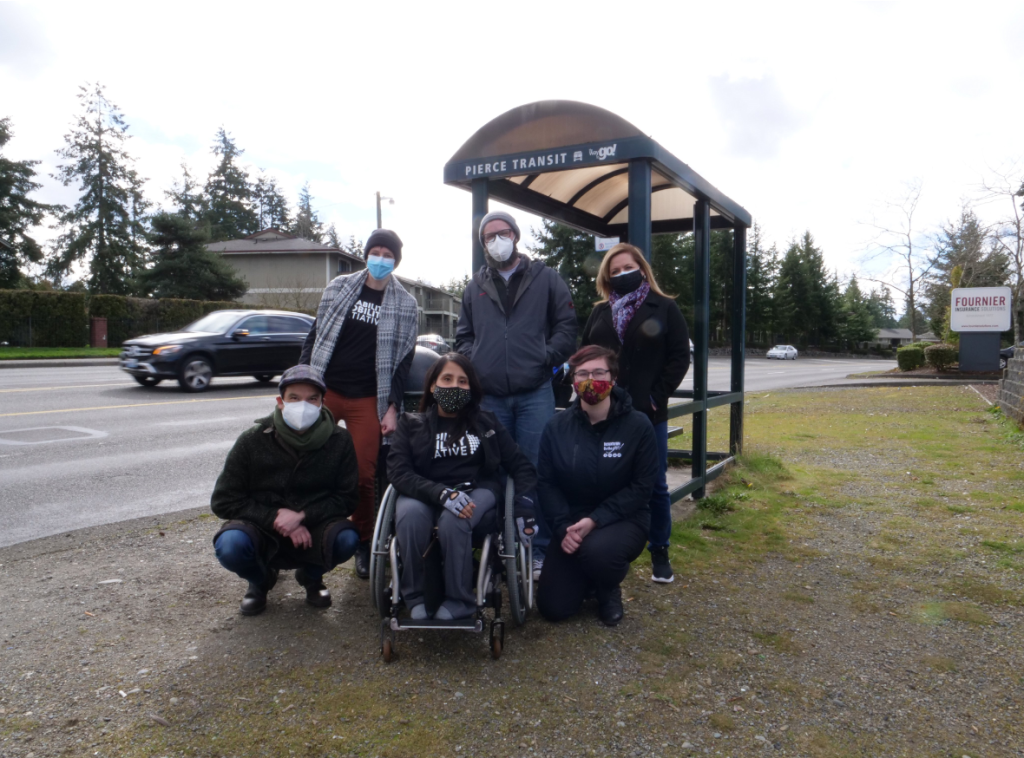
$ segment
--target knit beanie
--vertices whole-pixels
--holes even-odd
[[[364,246],[364,249],[368,255],[371,249],[378,246],[385,247],[393,253],[396,267],[400,264],[402,257],[402,251],[403,243],[395,232],[387,229],[376,229],[371,233]]]
[[[480,223],[479,232],[479,239],[483,245],[484,227],[491,221],[498,220],[502,220],[509,224],[514,234],[515,242],[519,241],[521,237],[520,230],[514,218],[509,214],[503,211],[493,211],[484,216]]]

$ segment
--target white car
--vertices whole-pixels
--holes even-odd
[[[797,349],[789,345],[776,345],[768,351],[766,357],[769,359],[796,360],[798,353]]]

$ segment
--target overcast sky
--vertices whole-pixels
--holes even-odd
[[[187,3],[0,3],[0,117],[11,117],[15,134],[7,157],[41,159],[42,201],[72,203],[77,194],[48,178],[77,107],[78,86],[99,80],[130,123],[130,147],[151,199],[162,203],[184,160],[202,178],[214,165],[209,146],[222,124],[245,151],[243,161],[276,177],[293,201],[307,179],[321,220],[363,240],[375,226],[374,191],[396,199],[384,209],[385,223],[406,241],[401,273],[439,283],[468,272],[470,261],[470,195],[442,184],[442,165],[479,127],[512,107],[544,99],[580,100],[611,110],[636,125],[752,213],[768,240],[781,246],[809,228],[832,266],[844,274],[858,270],[880,208],[916,178],[924,186],[918,217],[923,232],[954,216],[990,171],[1024,156],[1024,3],[750,3],[624,3]],[[986,205],[978,213],[993,222],[1005,209]]]

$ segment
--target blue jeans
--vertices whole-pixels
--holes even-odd
[[[215,555],[223,567],[252,583],[263,586],[269,576],[269,568],[263,564],[252,541],[245,532],[237,529],[231,529],[220,533],[215,542]],[[303,565],[303,570],[309,582],[319,582],[325,572],[350,559],[354,554],[359,542],[358,532],[353,529],[343,529],[335,538],[330,569],[314,564]]]
[[[664,421],[654,425],[659,461],[659,471],[649,503],[651,516],[649,538],[649,544],[654,547],[669,546],[672,525],[671,508],[671,501],[667,484],[668,421]]]
[[[492,396],[485,396],[481,403],[481,408],[495,414],[501,424],[505,427],[535,468],[538,466],[540,442],[544,428],[555,412],[555,404],[554,393],[550,382],[546,381],[536,390],[502,397]],[[532,541],[535,558],[543,558],[551,537],[551,531],[543,515],[543,504],[537,501],[538,532]]]

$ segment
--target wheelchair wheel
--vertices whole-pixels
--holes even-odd
[[[370,567],[370,581],[373,603],[382,618],[388,618],[392,612],[391,573],[391,565],[389,555],[390,543],[393,537],[394,522],[397,493],[390,485],[385,492],[378,512],[371,544]]]
[[[525,622],[527,610],[527,598],[526,585],[527,577],[523,576],[519,559],[520,547],[518,543],[518,531],[515,523],[514,510],[514,505],[515,492],[513,480],[509,476],[506,488],[505,499],[505,518],[503,539],[506,558],[504,558],[506,578],[511,616],[517,627]]]

